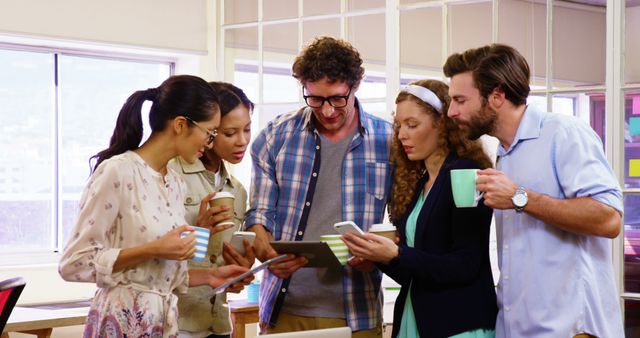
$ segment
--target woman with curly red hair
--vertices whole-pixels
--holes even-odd
[[[454,169],[479,169],[491,167],[491,163],[480,142],[468,140],[447,114],[449,104],[448,87],[444,82],[423,79],[406,87],[397,95],[392,157],[395,167],[391,200],[389,206],[390,219],[398,228],[400,240],[398,244],[387,238],[369,233],[361,237],[350,233],[343,237],[351,252],[357,257],[375,262],[380,269],[401,285],[401,291],[396,301],[392,337],[493,337],[497,312],[496,297],[489,259],[489,237],[492,211],[481,202],[474,208],[458,208],[454,205],[449,172]]]

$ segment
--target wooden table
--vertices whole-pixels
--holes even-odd
[[[245,325],[259,322],[258,306],[258,302],[250,302],[246,300],[229,300],[228,304],[230,311],[231,320],[233,327],[232,338],[245,338]]]
[[[9,332],[17,332],[31,334],[35,335],[39,338],[50,338],[53,328],[58,327],[80,325],[84,325],[90,307],[55,309],[32,308],[34,307],[15,307],[11,313],[3,332],[1,338],[9,338]]]

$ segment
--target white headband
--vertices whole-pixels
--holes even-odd
[[[401,89],[401,92],[405,92],[415,96],[433,107],[438,113],[442,114],[442,103],[435,93],[428,89],[424,87],[416,85],[407,85]]]

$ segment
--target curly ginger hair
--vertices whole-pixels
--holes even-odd
[[[447,114],[451,98],[448,95],[448,85],[440,81],[434,80],[422,80],[411,83],[413,85],[422,86],[432,91],[442,101],[442,115],[430,105],[410,93],[400,92],[397,97],[395,103],[411,100],[419,105],[425,114],[429,114],[433,117],[435,126],[439,133],[438,147],[446,153],[454,153],[460,158],[471,160],[483,169],[492,167],[492,163],[489,157],[485,152],[479,140],[469,140],[465,134]],[[399,129],[395,126],[391,149],[391,160],[395,167],[393,178],[393,185],[391,195],[391,200],[388,207],[390,221],[395,224],[403,218],[418,188],[418,183],[426,170],[424,161],[412,161],[408,158],[398,137]]]

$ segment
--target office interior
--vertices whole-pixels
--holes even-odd
[[[57,272],[57,262],[77,211],[77,202],[89,174],[88,158],[107,146],[120,105],[132,91],[154,87],[171,74],[194,74],[210,81],[230,81],[244,90],[256,105],[251,131],[254,135],[274,117],[303,105],[301,87],[291,75],[291,65],[297,53],[315,37],[326,35],[347,39],[358,49],[364,59],[365,77],[358,94],[365,110],[392,122],[395,96],[402,86],[415,80],[429,78],[445,80],[441,67],[449,54],[496,42],[514,45],[527,59],[532,71],[530,103],[555,113],[574,115],[589,123],[602,139],[606,154],[623,189],[625,209],[623,233],[613,241],[615,273],[628,337],[640,335],[640,61],[640,0],[449,0],[431,1],[403,0],[113,0],[109,2],[21,0],[0,0],[0,114],[5,120],[0,130],[0,280],[22,275],[28,282],[18,304],[41,304],[91,299],[96,285],[63,282]],[[232,168],[233,172],[249,189],[251,173],[250,155]],[[52,331],[55,338],[81,333],[81,327]],[[485,137],[486,148],[495,155],[496,139]],[[389,297],[384,306],[392,306],[394,283],[388,282]],[[497,265],[494,240],[491,247],[493,264]]]

